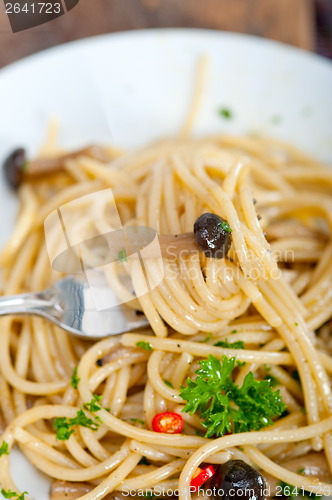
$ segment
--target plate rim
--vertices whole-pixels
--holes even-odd
[[[106,33],[84,37],[79,39],[61,43],[55,46],[43,49],[23,57],[0,68],[0,84],[2,79],[5,75],[14,71],[22,65],[41,60],[46,56],[56,54],[65,50],[76,50],[83,46],[87,45],[115,39],[121,39],[129,37],[144,37],[154,35],[162,34],[166,36],[180,35],[185,36],[191,36],[196,34],[200,36],[212,36],[242,41],[277,49],[303,57],[332,70],[332,60],[319,54],[307,50],[287,43],[262,37],[255,35],[215,29],[171,27],[156,28],[137,29]]]

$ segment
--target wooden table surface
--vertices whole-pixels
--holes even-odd
[[[313,0],[81,0],[75,8],[63,16],[39,27],[14,34],[11,31],[8,19],[5,13],[4,2],[0,2],[0,67],[40,50],[73,40],[99,34],[125,30],[160,27],[197,27],[248,33],[285,42],[309,50],[314,50],[315,37]]]

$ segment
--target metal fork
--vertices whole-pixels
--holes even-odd
[[[123,304],[108,309],[104,309],[100,311],[96,309],[90,286],[85,277],[81,275],[71,275],[60,280],[49,288],[37,293],[29,293],[12,296],[7,296],[0,298],[0,316],[13,314],[18,315],[37,315],[47,319],[74,335],[93,340],[134,330],[149,325],[148,321],[145,316],[127,305]],[[102,294],[103,304],[107,300],[107,304],[114,304],[115,294],[106,281],[105,276],[101,273],[97,275],[98,285],[98,295]]]

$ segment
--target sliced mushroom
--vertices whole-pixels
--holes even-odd
[[[33,179],[33,178],[54,173],[63,169],[66,160],[75,158],[81,156],[87,156],[102,162],[107,162],[109,159],[103,147],[92,145],[85,148],[66,154],[51,158],[42,158],[30,161],[27,160],[26,153],[23,148],[18,148],[11,153],[6,159],[3,166],[5,175],[7,182],[13,189],[17,189],[22,182]]]
[[[50,500],[62,500],[65,498],[68,500],[74,500],[82,496],[87,493],[88,493],[94,488],[91,484],[80,482],[82,483],[78,483],[63,481],[54,481],[51,489]]]

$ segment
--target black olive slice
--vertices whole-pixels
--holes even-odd
[[[217,215],[212,213],[204,213],[195,220],[194,227],[194,236],[196,242],[204,252],[207,257],[220,259],[226,257],[231,245],[231,230],[228,224],[224,219]]]
[[[210,487],[213,492],[214,499],[233,500],[243,499],[250,500],[265,500],[265,485],[264,480],[261,474],[242,460],[231,460],[217,467],[215,475],[211,479]]]

